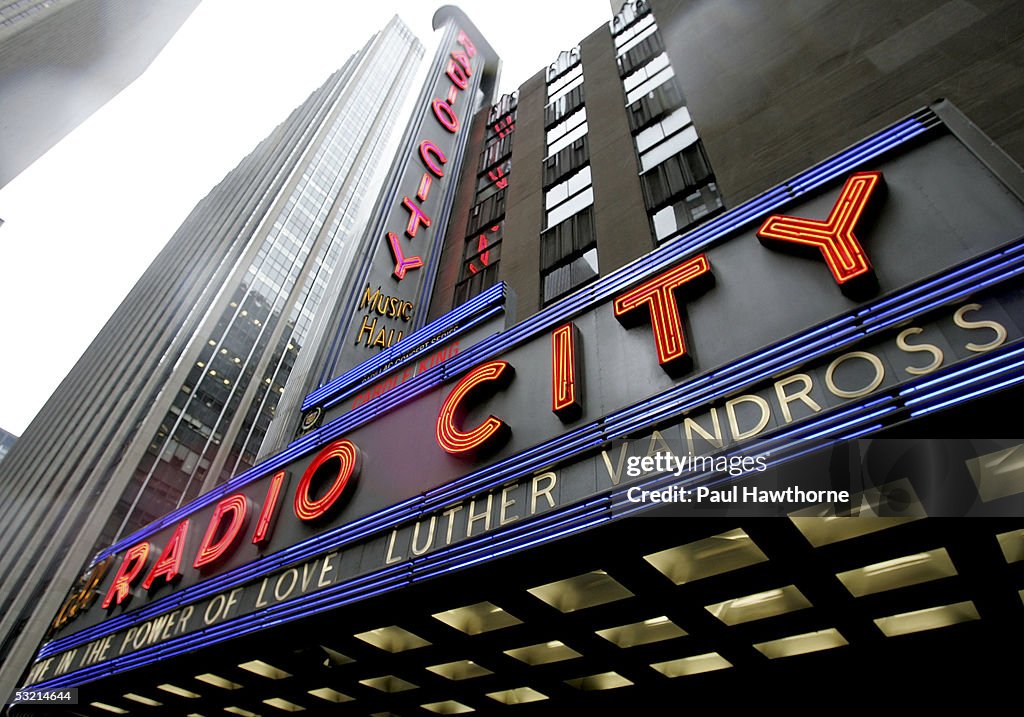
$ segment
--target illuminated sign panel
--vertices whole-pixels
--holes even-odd
[[[345,370],[395,344],[425,324],[426,307],[444,227],[447,223],[468,138],[470,121],[481,104],[488,101],[499,59],[467,19],[457,11],[447,7],[443,36],[424,87],[377,206],[367,239],[370,250],[347,287],[355,298],[344,312],[338,338],[339,355],[332,357],[331,364]]]
[[[697,450],[715,450],[749,441],[817,439],[875,430],[888,418],[917,416],[960,398],[966,385],[976,392],[1024,379],[1024,298],[1019,288],[1024,272],[1024,203],[953,135],[934,128],[929,142],[871,153],[861,147],[815,191],[753,211],[743,206],[688,235],[519,324],[465,345],[455,354],[359,403],[353,399],[370,378],[387,382],[436,348],[452,323],[496,316],[504,297],[495,286],[431,331],[319,391],[308,400],[325,407],[326,423],[282,454],[111,549],[113,564],[93,588],[109,602],[106,608],[76,590],[63,614],[76,611],[42,652],[31,681],[84,678],[113,658],[139,665],[156,646],[187,650],[191,640],[227,639],[247,614],[284,620],[342,604],[472,560],[484,535],[489,555],[609,519],[622,476],[621,455],[607,449],[611,440],[652,435],[652,427]],[[774,216],[845,227],[870,259],[879,287],[874,296],[857,302],[844,294],[821,255],[791,256],[763,247],[757,232]],[[851,179],[865,171],[885,178],[889,192],[869,230],[860,221],[833,222]],[[624,327],[618,315],[660,307],[661,318]],[[205,537],[181,555],[178,532]],[[206,574],[190,566],[224,546]],[[690,366],[663,370],[664,359],[686,356]],[[747,213],[739,227],[712,231]],[[139,584],[156,572],[148,594]]]

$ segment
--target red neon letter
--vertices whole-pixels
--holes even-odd
[[[102,603],[104,609],[109,607],[113,601],[114,605],[119,605],[131,596],[131,585],[138,577],[144,567],[150,551],[150,543],[142,542],[129,549],[126,553],[111,585]]]
[[[155,580],[159,577],[163,577],[166,583],[171,583],[181,576],[180,568],[189,526],[189,519],[184,519],[177,527],[154,565],[142,584],[143,589],[150,590]]]
[[[626,327],[637,325],[649,315],[660,365],[671,375],[678,375],[690,369],[691,361],[686,349],[683,326],[676,295],[684,285],[690,283],[687,289],[691,292],[704,290],[714,280],[706,255],[699,255],[617,297],[614,302],[614,316]]]
[[[277,513],[278,500],[285,480],[288,474],[284,471],[278,471],[271,479],[266,498],[257,521],[256,528],[252,538],[252,543],[260,545],[268,541],[272,532],[271,528]]]
[[[461,90],[465,90],[468,85],[468,74],[460,63],[457,63],[454,59],[450,59],[447,66],[446,74],[452,82],[454,86]]]
[[[447,161],[445,154],[432,142],[428,140],[423,140],[419,146],[419,152],[422,160],[427,168],[438,178],[442,178],[444,174],[442,167]]]
[[[476,48],[465,32],[460,30],[459,34],[456,41],[465,48],[467,53],[470,58],[474,57],[476,52]]]
[[[197,569],[212,565],[224,558],[235,545],[245,525],[248,512],[248,501],[243,494],[235,494],[220,501],[215,508],[193,565]]]
[[[406,257],[400,245],[398,237],[392,232],[388,232],[388,239],[395,265],[393,275],[400,281],[404,279],[407,271],[413,269],[417,269],[423,266],[423,259],[419,256]]]
[[[562,422],[567,423],[578,419],[582,413],[581,394],[582,375],[579,370],[580,349],[579,329],[571,322],[556,329],[552,334],[552,410]]]
[[[466,412],[463,403],[465,399],[473,399],[485,391],[491,392],[505,388],[515,375],[514,369],[508,362],[497,360],[480,365],[471,371],[455,386],[442,406],[436,424],[436,439],[441,448],[450,454],[458,456],[471,456],[484,451],[498,448],[510,437],[511,431],[506,423],[492,415],[471,431],[464,431],[458,427]]]
[[[410,213],[410,218],[406,230],[407,237],[413,238],[416,236],[417,228],[421,225],[428,229],[431,225],[431,219],[407,196],[403,198],[403,205]]]
[[[756,233],[763,244],[771,248],[795,245],[820,251],[837,283],[845,294],[856,296],[872,292],[877,286],[870,261],[854,233],[854,228],[866,210],[870,208],[883,193],[874,190],[884,189],[885,183],[881,171],[855,173],[846,181],[827,219],[823,221],[780,215],[771,215]]]
[[[303,475],[297,487],[294,500],[294,512],[301,521],[312,521],[322,517],[333,507],[351,482],[358,478],[361,464],[361,458],[358,448],[350,440],[342,439],[326,446],[314,459]],[[324,495],[318,499],[311,498],[310,491],[314,478],[328,461],[337,461],[336,467],[332,466],[323,472],[333,475],[330,487]]]
[[[432,181],[430,174],[424,173],[421,179],[416,196],[421,201],[425,201],[428,197]]]
[[[432,103],[432,107],[435,115],[443,127],[453,134],[459,130],[459,121],[453,110],[447,102],[436,98]]]

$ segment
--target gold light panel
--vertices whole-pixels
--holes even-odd
[[[666,676],[672,678],[693,675],[732,667],[731,663],[716,652],[712,652],[658,663],[650,664],[652,668]]]
[[[445,701],[420,705],[422,708],[434,713],[446,715],[451,714],[462,714],[476,711],[472,708],[453,700]]]
[[[1021,529],[997,535],[997,540],[1004,557],[1008,563],[1012,563],[1024,560],[1024,529]]]
[[[408,631],[398,626],[390,626],[372,630],[354,635],[354,637],[385,651],[395,653],[430,645],[431,643]]]
[[[888,484],[884,494],[876,488],[851,496],[851,515],[836,516],[832,505],[813,506],[794,512],[789,516],[794,525],[815,548],[851,539],[897,526],[923,518],[926,514],[909,480],[902,479]],[[899,515],[892,515],[898,511]]]
[[[438,613],[433,614],[434,618],[466,634],[474,635],[514,625],[521,624],[522,621],[490,602],[486,601]]]
[[[255,713],[240,707],[234,706],[224,707],[224,711],[234,714],[240,715],[240,717],[260,717],[259,713]]]
[[[875,623],[887,637],[891,637],[945,627],[964,622],[981,619],[972,601],[965,601],[959,603],[899,614],[891,616],[875,619]]]
[[[612,689],[631,685],[634,683],[615,672],[607,672],[573,679],[565,680],[566,684],[584,691],[590,691]]]
[[[263,700],[263,703],[286,712],[296,712],[305,711],[305,707],[288,701],[281,698],[269,698]]]
[[[325,667],[329,667],[338,666],[354,662],[353,659],[341,653],[323,645],[320,645],[320,649],[325,653],[325,659],[323,663]]]
[[[728,600],[705,607],[710,613],[729,626],[775,616],[809,607],[811,603],[793,584],[785,587]]]
[[[165,683],[157,686],[159,689],[183,697],[194,699],[200,698],[201,695],[191,691],[169,683]]]
[[[309,690],[307,693],[329,702],[338,703],[353,701],[354,698],[330,688],[326,687]]]
[[[239,664],[238,667],[253,673],[267,678],[276,680],[291,677],[291,674],[266,662],[259,660],[255,660]]]
[[[232,681],[211,673],[205,673],[195,676],[196,679],[211,685],[228,690],[234,690],[242,688],[241,684]]]
[[[486,696],[502,704],[523,704],[548,699],[547,696],[529,687],[520,687],[489,693]]]
[[[544,602],[565,613],[612,602],[634,596],[631,592],[601,569],[573,577],[532,588],[527,591]]]
[[[128,710],[123,709],[119,707],[100,702],[91,702],[90,705],[99,709],[118,714],[127,714]]]
[[[670,639],[687,635],[686,631],[680,628],[666,616],[661,616],[634,623],[596,631],[596,634],[622,648],[627,648]]]
[[[380,691],[390,693],[401,692],[416,689],[417,685],[414,684],[392,675],[386,675],[384,676],[360,680],[360,684],[376,689]]]
[[[728,532],[644,556],[644,559],[677,585],[691,582],[766,561],[767,557],[746,533],[740,528]]]
[[[546,664],[580,657],[581,654],[557,640],[505,651],[506,654],[531,666]]]
[[[162,706],[162,703],[152,699],[133,693],[125,693],[123,697],[147,706]]]
[[[848,645],[847,640],[834,628],[781,638],[761,643],[753,644],[756,649],[770,659],[777,659],[830,649],[842,646]]]
[[[1024,492],[1024,446],[1020,445],[970,459],[965,462],[969,472],[977,488],[979,496],[983,503]]]
[[[854,596],[858,597],[957,575],[956,569],[944,547],[934,550],[900,557],[837,574],[837,577]]]
[[[462,660],[426,667],[427,670],[451,680],[463,680],[485,675],[492,674],[492,671],[472,661],[466,660]]]

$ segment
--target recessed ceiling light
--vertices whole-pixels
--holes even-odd
[[[451,680],[462,680],[490,674],[493,674],[492,671],[470,660],[462,660],[426,667],[427,670]]]
[[[686,631],[680,628],[667,617],[661,616],[643,621],[596,631],[598,635],[622,648],[637,646],[679,637],[687,635]]]
[[[847,640],[834,628],[786,637],[765,642],[754,644],[755,648],[770,659],[781,658],[830,649],[842,646],[848,645]]]
[[[474,635],[514,625],[521,624],[522,621],[490,602],[482,602],[433,614],[434,618],[448,625],[453,628],[470,635]]]
[[[658,663],[650,664],[652,668],[670,678],[693,675],[732,667],[731,663],[716,652],[712,652]]]
[[[549,699],[546,695],[529,687],[520,687],[488,693],[485,695],[494,700],[503,704],[522,704]]]
[[[508,655],[531,666],[551,663],[580,657],[581,653],[556,640],[515,649],[503,651]]]
[[[395,653],[430,645],[431,643],[408,631],[398,626],[388,626],[356,634],[354,637],[385,651]]]
[[[352,701],[354,698],[330,688],[325,687],[311,690],[307,693],[329,702],[340,703]]]
[[[607,672],[578,678],[565,680],[566,684],[581,690],[587,691],[613,689],[634,684],[633,682],[615,672]]]
[[[217,675],[210,673],[206,673],[195,676],[196,679],[211,685],[228,690],[234,690],[242,688],[241,684],[231,681]]]
[[[564,613],[608,603],[633,596],[633,594],[603,570],[597,570],[550,583],[529,589],[528,592],[539,599]]]
[[[363,685],[388,693],[400,692],[414,689],[418,686],[414,684],[392,675],[387,675],[379,677],[365,679],[358,681]]]
[[[729,600],[706,606],[706,610],[726,624],[733,625],[766,618],[809,607],[811,603],[793,584],[785,587],[766,591]]]
[[[676,584],[683,584],[745,567],[769,560],[766,556],[748,535],[740,528],[731,531],[648,555],[643,558]]]
[[[241,668],[258,675],[271,679],[281,679],[291,677],[291,674],[270,664],[260,660],[254,660],[237,665]]]
[[[854,596],[858,597],[957,575],[956,569],[944,547],[935,550],[904,556],[840,573],[836,576]]]
[[[260,717],[259,713],[255,713],[243,708],[235,706],[227,706],[229,707],[224,707],[224,711],[230,713],[239,715],[242,717]]]
[[[119,707],[100,702],[91,702],[90,705],[99,709],[118,714],[127,714],[129,710],[125,710]]]
[[[1024,560],[1024,529],[1021,529],[1000,534],[996,536],[1001,550],[1007,563],[1012,563]]]
[[[162,703],[152,699],[133,693],[126,693],[122,697],[148,706],[162,706]]]
[[[164,684],[158,685],[158,689],[183,697],[194,699],[200,698],[201,695],[186,689],[165,682]]]
[[[450,714],[461,714],[475,712],[474,708],[468,706],[453,700],[426,704],[421,705],[422,708],[434,713],[447,715]]]
[[[965,601],[959,603],[899,614],[881,618],[875,619],[875,623],[887,637],[891,637],[939,628],[974,620],[981,619],[972,601]]]
[[[294,712],[305,711],[306,708],[300,705],[288,701],[281,698],[270,698],[262,700],[264,703],[271,706],[286,712]]]

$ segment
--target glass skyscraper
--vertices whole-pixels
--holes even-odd
[[[389,135],[424,49],[396,16],[285,120],[196,206],[25,432],[0,469],[0,488],[6,496],[0,515],[0,658],[4,661],[0,692],[8,693],[46,629],[46,623],[97,544],[109,544],[252,464],[318,311],[337,298],[325,294],[331,275],[348,269],[361,235],[356,218],[378,165],[386,156]]]

